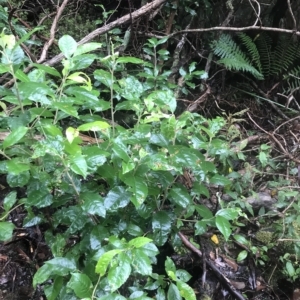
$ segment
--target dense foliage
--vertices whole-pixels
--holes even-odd
[[[289,178],[275,177],[271,172],[282,167],[271,155],[271,145],[262,142],[256,150],[256,166],[249,165],[245,151],[249,140],[243,138],[237,123],[242,123],[246,110],[209,118],[181,105],[179,95],[188,95],[198,87],[204,93],[208,74],[195,60],[189,60],[187,66],[165,65],[173,60],[165,47],[170,39],[153,37],[146,39],[142,47],[143,55],[130,56],[121,53],[114,43],[105,39],[80,45],[68,34],[62,35],[57,42],[58,50],[65,56],[61,63],[54,67],[29,60],[23,45],[37,45],[31,35],[45,29],[37,27],[28,32],[21,25],[18,29],[19,39],[7,29],[3,29],[0,38],[1,56],[0,73],[10,79],[1,88],[0,174],[5,178],[10,190],[3,201],[3,211],[0,222],[0,241],[10,240],[16,228],[9,215],[21,206],[26,214],[22,227],[43,226],[45,243],[51,248],[52,257],[36,270],[33,279],[33,286],[42,285],[47,299],[102,299],[197,299],[191,284],[192,276],[183,268],[179,268],[164,250],[168,244],[174,254],[185,252],[182,231],[192,232],[188,241],[199,250],[203,235],[218,245],[220,239],[242,245],[236,256],[238,263],[250,257],[258,265],[266,266],[271,260],[270,251],[286,239],[292,242],[280,249],[280,272],[292,282],[299,277],[300,269],[296,266],[294,256],[299,254],[298,240],[298,191],[282,186],[290,184]],[[272,42],[268,35],[255,38],[241,33],[236,40],[228,34],[222,34],[215,41],[206,40],[212,55],[216,55],[216,65],[249,75],[242,87],[255,80],[259,81],[276,76],[283,78],[287,94],[297,84],[297,80],[283,74],[297,59],[298,43],[291,43],[286,52],[284,63],[278,65],[275,58],[281,55],[285,39],[280,38],[276,48],[263,48],[262,44]],[[256,205],[248,199],[260,191],[254,191],[254,177],[269,173],[266,184],[277,201],[270,206]],[[256,244],[243,228],[256,223],[272,227],[273,236],[267,244]],[[171,79],[175,71],[180,75],[180,85]],[[4,25],[10,23],[3,8],[2,20]],[[291,165],[291,176],[297,173],[296,165]],[[211,12],[211,2],[207,2],[206,13]],[[271,57],[274,63],[266,64],[266,56]],[[115,37],[118,47],[124,41]],[[243,174],[238,168],[244,161]],[[188,16],[193,16],[195,11],[191,9]],[[213,193],[216,201],[211,201]]]

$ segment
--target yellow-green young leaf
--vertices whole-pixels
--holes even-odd
[[[152,240],[152,239],[145,237],[139,237],[135,238],[129,241],[128,244],[130,246],[134,246],[132,247],[138,248],[142,247],[147,244],[153,241]]]
[[[112,126],[106,122],[102,121],[94,121],[96,122],[87,123],[80,126],[78,128],[79,131],[100,131],[104,129],[110,128]]]
[[[4,149],[9,147],[15,144],[19,141],[24,137],[28,130],[28,128],[23,126],[20,126],[14,130],[7,136],[3,142],[3,145],[2,145]]]
[[[90,279],[86,274],[76,273],[72,273],[71,276],[71,278],[67,285],[67,287],[73,289],[77,297],[80,298],[90,297],[92,294],[92,283]]]
[[[114,256],[123,251],[122,249],[113,249],[115,250],[111,250],[103,254],[99,259],[96,266],[95,271],[98,274],[100,274],[100,276],[104,276],[104,275],[106,272],[107,268],[109,264],[112,260],[114,257]]]
[[[76,129],[72,127],[68,127],[66,130],[66,136],[69,143],[71,144],[76,137],[78,137],[79,133],[80,132]]]
[[[181,281],[177,281],[177,283],[176,283],[182,297],[187,300],[196,300],[196,298],[194,290],[187,284]]]

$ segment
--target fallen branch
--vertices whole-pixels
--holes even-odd
[[[205,260],[206,264],[210,267],[216,276],[226,285],[228,289],[236,298],[237,299],[241,300],[245,300],[245,299],[242,294],[237,291],[230,283],[229,281],[220,271],[213,263],[213,262],[205,257],[200,250],[195,247],[187,238],[185,235],[180,232],[178,232],[178,234],[182,241],[185,246],[204,260]]]

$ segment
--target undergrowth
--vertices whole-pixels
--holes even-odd
[[[7,183],[13,190],[3,201],[4,210],[0,224],[0,240],[5,241],[12,237],[15,226],[8,218],[10,212],[22,204],[27,214],[22,227],[48,224],[45,239],[54,256],[36,271],[32,285],[43,285],[47,299],[139,299],[177,299],[196,299],[195,293],[188,283],[192,276],[185,270],[178,269],[168,256],[165,261],[165,274],[153,273],[153,267],[157,262],[160,248],[168,242],[174,249],[182,244],[177,233],[186,226],[192,228],[196,236],[202,235],[212,228],[218,229],[226,241],[234,239],[242,243],[246,240],[234,233],[253,212],[237,191],[244,192],[248,183],[235,181],[240,175],[232,170],[232,161],[244,158],[242,151],[246,144],[232,146],[222,132],[228,125],[225,118],[207,119],[196,113],[184,112],[175,116],[177,104],[174,94],[176,88],[168,80],[168,72],[163,72],[159,59],[165,60],[167,52],[159,52],[159,46],[164,40],[150,39],[145,47],[149,55],[153,58],[151,62],[132,57],[122,57],[112,51],[112,55],[102,57],[94,52],[103,45],[92,42],[79,47],[72,37],[65,35],[59,40],[58,45],[65,58],[62,63],[62,70],[39,64],[31,64],[32,68],[26,75],[23,71],[30,63],[14,36],[2,33],[0,38],[1,54],[0,73],[9,73],[14,85],[1,88],[1,129],[5,137],[0,144],[0,176],[6,176]],[[217,201],[217,210],[212,212],[201,201],[210,197],[209,186],[217,186],[233,197],[232,203],[225,203],[218,194]],[[18,199],[14,189],[25,188],[26,198]],[[250,70],[259,77],[259,72],[247,66],[247,59],[240,55],[245,70]],[[118,118],[119,111],[131,116],[129,124]],[[96,62],[97,67],[90,77],[83,71]],[[141,70],[134,77],[128,70],[132,64]],[[192,178],[191,186],[182,180],[187,172]],[[202,74],[190,68],[189,78]],[[78,237],[71,247],[69,242],[74,235]],[[286,193],[279,202],[286,206]],[[44,214],[46,210],[52,213],[50,218]],[[249,248],[249,255],[255,252],[254,248]],[[248,254],[243,251],[240,257],[245,258]],[[266,146],[261,152],[268,153]]]

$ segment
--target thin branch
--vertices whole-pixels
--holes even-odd
[[[59,18],[60,20],[61,15],[67,4],[69,0],[64,0],[60,7],[58,7],[57,12],[52,24],[50,31],[50,38],[44,45],[40,58],[37,62],[37,63],[41,63],[46,59],[47,53],[49,49],[53,43],[55,38],[55,33],[57,29]]]
[[[132,19],[133,22],[144,15],[148,14],[157,9],[168,0],[155,0],[143,6],[139,9],[133,12],[130,18],[130,14],[128,14],[120,18],[115,21],[108,24],[91,32],[78,42],[78,46],[86,43],[92,40],[96,37],[105,33],[113,29],[114,28],[126,23],[130,21],[132,16]],[[60,54],[45,62],[44,64],[48,64],[46,65],[52,66],[59,62],[63,59],[63,54]]]
[[[294,31],[298,30],[297,29],[297,25],[296,20],[293,13],[291,6],[290,0],[287,0],[289,12],[290,12],[293,22],[294,26]]]

